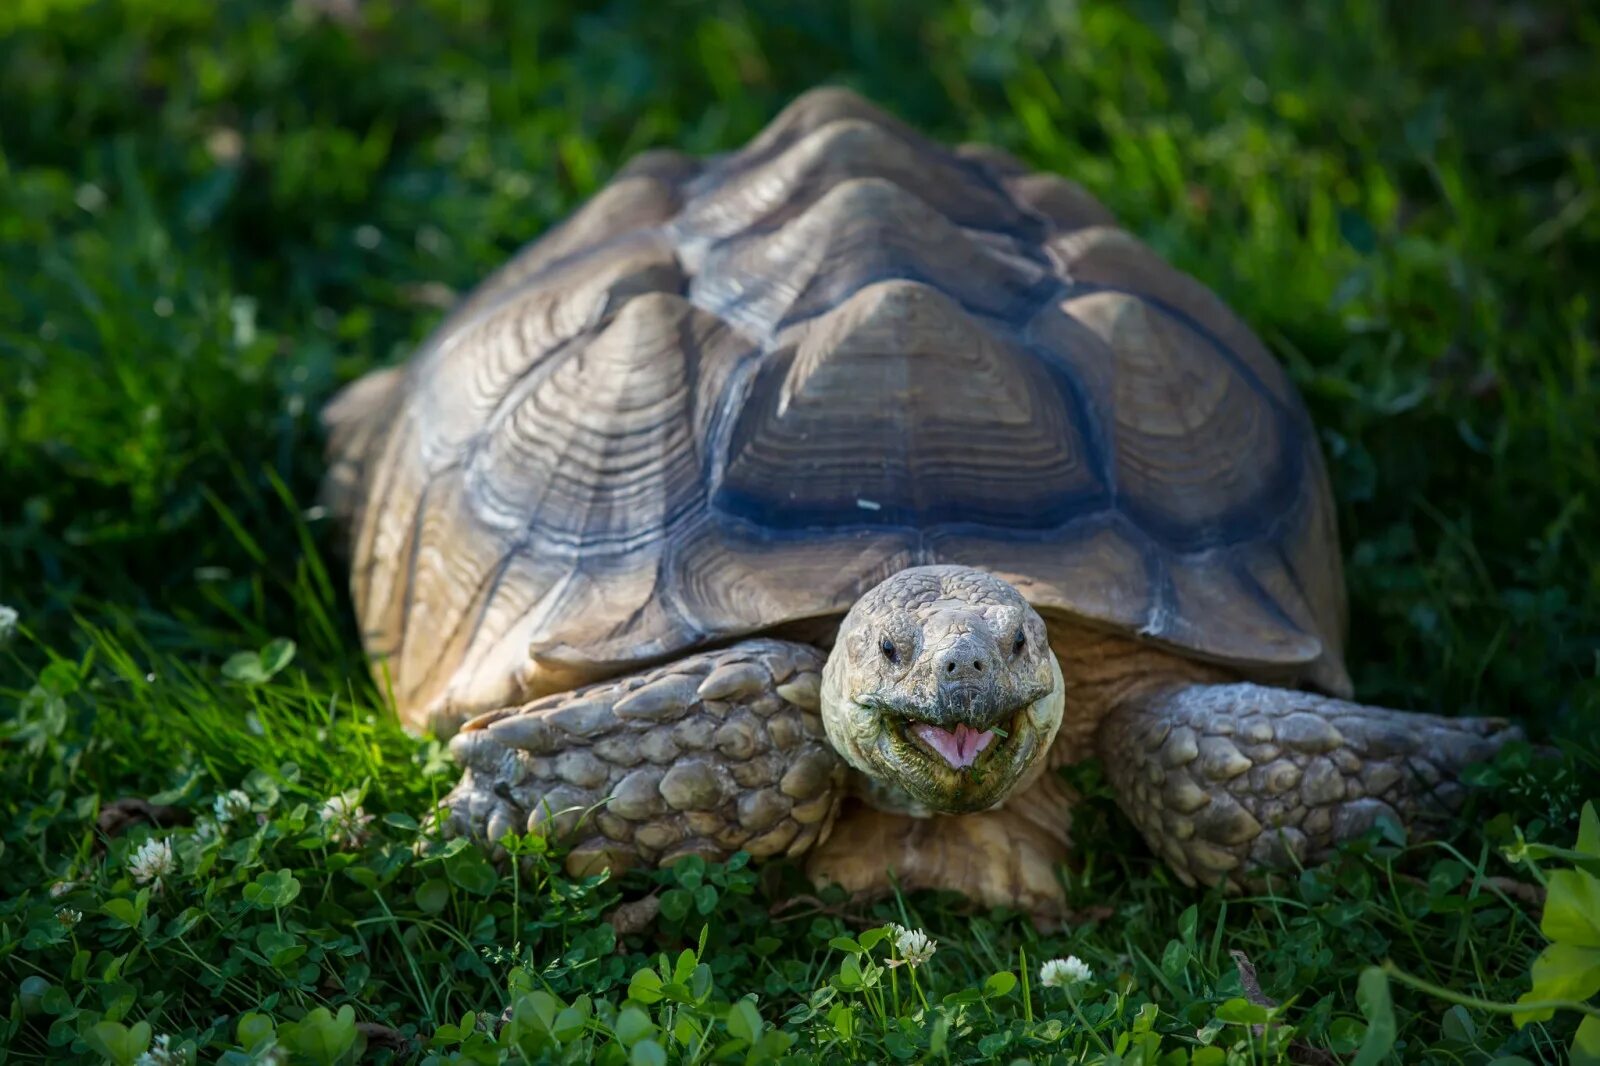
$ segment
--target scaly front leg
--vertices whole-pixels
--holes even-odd
[[[1122,805],[1149,843],[1187,883],[1240,882],[1254,868],[1284,868],[1325,859],[1340,842],[1362,834],[1382,815],[1423,832],[1438,828],[1461,803],[1465,788],[1455,778],[1466,765],[1483,760],[1520,732],[1504,720],[1407,714],[1291,690],[1247,684],[1187,686],[1147,696],[1111,710],[1099,728],[1098,749]]]
[[[566,865],[574,875],[643,863],[667,863],[691,853],[718,860],[742,849],[757,857],[801,854],[827,834],[841,799],[844,766],[829,746],[818,716],[818,680],[824,656],[811,646],[760,638],[689,657],[648,671],[473,718],[451,742],[452,753],[465,770],[461,781],[443,801],[445,831],[493,845],[508,832],[539,828],[574,844]]]

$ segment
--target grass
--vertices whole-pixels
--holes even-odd
[[[1600,385],[1594,293],[1600,292],[1600,19],[1582,3],[1148,4],[860,0],[854,4],[447,1],[265,4],[219,0],[12,0],[0,17],[0,597],[20,618],[0,656],[0,1061],[132,1060],[162,1035],[172,1061],[339,1061],[355,1055],[434,1062],[731,1060],[1280,1062],[1326,1052],[1367,1062],[1562,1062],[1579,1015],[1570,1009],[1521,1027],[1484,1003],[1514,1000],[1544,942],[1535,907],[1504,886],[1558,860],[1521,842],[1568,845],[1600,764]],[[794,869],[690,866],[616,882],[567,880],[537,839],[526,840],[528,874],[504,878],[471,853],[421,841],[414,820],[453,779],[440,745],[401,734],[363,670],[332,532],[314,503],[321,466],[315,412],[339,382],[406,354],[458,293],[593,192],[630,153],[657,144],[708,152],[741,143],[797,91],[824,80],[851,84],[939,137],[990,140],[1085,183],[1156,248],[1218,289],[1285,359],[1317,418],[1336,487],[1352,602],[1351,662],[1361,698],[1423,711],[1515,714],[1566,754],[1552,765],[1517,755],[1482,773],[1478,803],[1448,844],[1371,839],[1268,894],[1233,899],[1183,888],[1140,848],[1089,766],[1080,772],[1082,869],[1065,872],[1079,921],[1047,938],[1017,918],[925,894],[865,908],[806,895]],[[184,826],[100,833],[96,820],[124,796],[176,807]],[[928,930],[939,946],[926,966],[888,966],[887,920]],[[354,848],[322,807],[347,789],[374,818]],[[641,931],[618,934],[603,916],[654,889],[663,913]],[[133,879],[129,861],[153,839],[174,849],[159,893]],[[1073,953],[1095,974],[1073,991],[1039,986],[1039,963]],[[1252,960],[1272,1009],[1249,1003],[1232,951]],[[235,788],[249,808],[221,823],[212,805]]]

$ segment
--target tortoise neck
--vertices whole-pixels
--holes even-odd
[[[1238,680],[1238,675],[1222,666],[1200,662],[1125,635],[1102,631],[1080,623],[1050,618],[1048,622],[1050,645],[1061,667],[1065,698],[1063,721],[1048,760],[1051,768],[1072,764],[1095,754],[1094,737],[1101,721],[1111,709],[1130,701],[1145,698],[1158,691],[1193,684],[1216,684]]]

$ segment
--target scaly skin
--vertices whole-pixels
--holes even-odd
[[[1244,887],[1256,870],[1290,869],[1325,858],[1339,843],[1363,832],[1381,815],[1422,834],[1440,828],[1466,795],[1456,777],[1465,766],[1484,759],[1521,732],[1503,720],[1407,714],[1288,689],[1243,683],[1222,667],[1194,661],[1128,637],[1052,620],[1049,637],[1065,680],[1065,716],[1047,761],[1051,770],[1099,755],[1121,805],[1154,851],[1186,882]],[[1070,810],[1076,798],[1057,775],[1047,772],[1009,797],[1001,808],[977,815],[918,817],[847,806],[833,832],[807,859],[811,876],[871,897],[899,887],[955,889],[985,904],[1015,905],[1046,926],[1064,910],[1065,897],[1053,871],[1069,858]]]
[[[1468,764],[1488,759],[1501,744],[1521,734],[1504,719],[1456,718],[1402,713],[1286,689],[1247,684],[1184,686],[1123,704],[1107,716],[1099,731],[1099,751],[1122,805],[1149,843],[1187,883],[1226,881],[1238,885],[1253,868],[1289,868],[1322,860],[1342,841],[1362,834],[1382,816],[1421,832],[1437,829],[1459,806],[1466,790],[1453,777]]]
[[[808,645],[758,638],[626,677],[477,717],[451,741],[451,751],[466,772],[443,802],[445,831],[493,845],[506,834],[541,827],[574,844],[566,865],[574,875],[638,863],[669,863],[690,853],[720,859],[742,849],[757,857],[801,854],[827,833],[840,804],[845,768],[826,741],[816,711],[822,653]]]
[[[1243,884],[1253,869],[1315,861],[1384,814],[1426,831],[1455,809],[1464,793],[1454,776],[1519,733],[1501,720],[1408,715],[1291,690],[1237,682],[1231,673],[1122,636],[1055,619],[1047,626],[1011,585],[961,566],[905,569],[862,597],[843,622],[831,655],[792,641],[756,639],[473,720],[451,743],[466,775],[444,803],[446,829],[492,843],[508,831],[541,826],[575,843],[567,864],[574,873],[747,850],[756,857],[807,854],[810,875],[868,896],[901,887],[954,889],[988,904],[1012,904],[1049,923],[1066,902],[1055,871],[1067,857],[1072,794],[1053,769],[1098,754],[1121,804],[1149,843],[1186,882]],[[917,725],[999,731],[960,769],[919,735]]]

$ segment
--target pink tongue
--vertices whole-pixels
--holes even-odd
[[[952,730],[946,730],[929,723],[918,723],[913,727],[916,735],[943,758],[954,770],[972,766],[978,756],[994,738],[993,730],[978,731],[963,723],[958,725]]]

